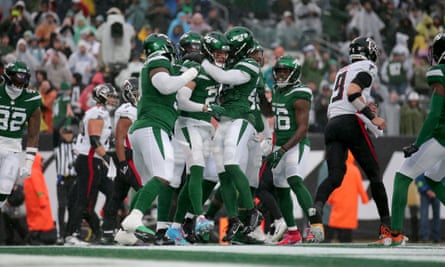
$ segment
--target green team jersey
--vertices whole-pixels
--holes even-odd
[[[293,106],[295,101],[302,99],[312,102],[312,93],[310,89],[305,85],[300,84],[289,87],[283,91],[279,88],[275,87],[274,93],[272,99],[272,105],[274,113],[275,125],[276,145],[281,146],[287,142],[294,134],[298,127],[295,116],[295,111]],[[306,135],[299,143],[309,144],[309,140]]]
[[[10,98],[6,91],[5,84],[4,82],[0,84],[0,136],[17,139],[22,138],[24,133],[24,129],[28,120],[35,111],[41,106],[42,102],[41,95],[36,91],[29,89],[24,89],[22,93],[19,97],[14,100]]]
[[[65,121],[67,120],[66,114],[68,105],[71,103],[71,96],[64,93],[62,95],[57,98],[54,102],[53,107],[53,124],[55,129],[57,129],[63,126]]]
[[[240,70],[249,74],[251,78],[248,82],[238,85],[230,85],[222,91],[222,105],[225,109],[223,115],[228,117],[237,119],[239,118],[248,120],[250,123],[255,124],[255,117],[252,113],[255,103],[256,93],[258,78],[261,72],[258,63],[254,59],[246,58],[241,60],[234,65],[232,69],[236,69]]]
[[[263,131],[264,129],[264,124],[262,118],[262,114],[260,106],[260,97],[265,99],[265,80],[264,76],[261,72],[257,80],[256,90],[256,94],[254,98],[254,103],[251,108],[253,108],[251,112],[255,118],[253,125],[255,129],[258,133]]]
[[[445,64],[437,64],[439,65],[432,66],[428,71],[426,75],[426,80],[428,83],[430,85],[434,83],[439,83],[443,85],[445,85]],[[445,146],[445,107],[443,107],[440,113],[440,117],[438,123],[435,125],[434,129],[431,129],[431,136],[435,138],[439,143]]]
[[[166,95],[159,92],[153,85],[150,76],[150,71],[156,68],[166,68],[171,76],[177,73],[170,62],[165,56],[154,55],[147,58],[143,68],[142,69],[140,74],[141,96],[137,106],[137,119],[132,125],[130,132],[131,133],[140,128],[153,127],[157,127],[163,129],[170,135],[172,134],[175,122],[178,114],[175,106],[176,96],[176,92]]]
[[[194,67],[200,71],[197,76],[193,81],[197,83],[190,98],[191,101],[202,104],[210,104],[214,103],[217,95],[220,84],[214,80],[206,73],[204,69],[199,67],[200,64],[192,61],[186,60],[183,64],[182,72],[186,70],[191,67]],[[192,112],[180,111],[180,116],[187,117],[205,121],[210,122],[211,118],[210,113],[206,112]]]

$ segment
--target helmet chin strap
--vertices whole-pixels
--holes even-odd
[[[23,90],[23,88],[21,88],[17,87],[12,84],[10,85],[6,84],[5,86],[6,90],[5,90],[8,95],[11,99],[15,99],[20,96]]]

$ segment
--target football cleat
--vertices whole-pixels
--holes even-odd
[[[175,245],[190,245],[190,244],[184,237],[184,233],[183,235],[182,229],[169,227],[169,228],[166,233],[166,236],[170,239],[174,241]]]
[[[167,229],[165,228],[163,229],[158,229],[156,233],[155,239],[153,243],[156,245],[160,246],[173,245],[175,244],[175,242],[167,237],[166,235]]]
[[[274,229],[274,232],[271,238],[271,242],[273,242],[274,243],[279,241],[283,236],[287,229],[287,226],[285,220],[284,222],[284,218],[280,218],[280,219],[274,221],[273,225]]]
[[[299,230],[298,229],[296,230],[288,230],[286,234],[284,235],[282,240],[275,244],[277,245],[289,245],[298,244],[302,242],[302,238]]]
[[[255,230],[255,229],[260,223],[263,217],[261,212],[258,209],[254,208],[250,210],[249,211],[247,217],[247,223],[248,221],[249,225],[245,226],[243,230],[244,233],[247,234]]]
[[[229,225],[226,231],[226,235],[223,237],[222,241],[227,242],[231,241],[235,235],[243,226],[242,222],[236,217],[229,219]]]
[[[99,244],[104,245],[112,245],[116,244],[115,240],[114,239],[114,231],[103,231],[102,235],[100,239]]]
[[[195,243],[199,240],[198,239],[194,230],[194,223],[193,219],[189,218],[186,218],[184,221],[183,226],[183,230],[185,239],[190,243]]]
[[[114,238],[114,239],[119,245],[130,246],[134,245],[136,244],[138,240],[134,233],[129,232],[122,229],[119,229]]]
[[[237,232],[233,238],[231,242],[231,244],[237,245],[241,245],[246,244],[255,245],[264,244],[264,240],[262,240],[258,239],[251,235],[254,232],[247,234],[246,234],[242,232]]]
[[[202,235],[209,232],[213,230],[214,226],[214,222],[210,220],[209,220],[202,215],[201,215],[197,217],[196,222],[195,231],[196,235]]]
[[[396,234],[396,235],[392,234],[390,228],[387,226],[382,224],[380,227],[379,234],[379,239],[372,243],[368,245],[373,246],[403,246],[405,245],[408,238],[402,234],[400,233]]]
[[[152,230],[142,225],[140,226],[138,226],[134,232],[134,234],[137,238],[145,243],[151,243],[155,241],[156,237],[156,233]]]
[[[324,232],[324,228],[323,224],[319,223],[321,224],[311,224],[311,231],[314,237],[314,242],[320,243],[318,242],[323,242],[325,237]]]
[[[79,235],[77,233],[73,233],[71,236],[67,236],[65,239],[65,245],[78,246],[85,246],[89,245],[89,243],[84,241],[80,239]]]
[[[306,227],[304,231],[304,235],[303,235],[305,243],[315,243],[316,241],[316,239],[313,233],[312,232],[311,227]]]

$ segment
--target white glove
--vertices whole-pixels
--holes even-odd
[[[32,167],[35,157],[33,154],[29,154],[27,153],[26,155],[25,162],[24,166],[20,168],[20,177],[23,179],[30,177],[31,173]]]

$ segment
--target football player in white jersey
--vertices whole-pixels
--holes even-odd
[[[139,96],[138,78],[133,77],[124,81],[121,90],[121,98],[123,102],[115,112],[114,117],[115,141],[115,145],[117,161],[117,174],[113,182],[113,191],[110,203],[110,208],[105,212],[102,227],[102,231],[101,244],[110,244],[114,243],[114,231],[116,228],[116,218],[118,210],[126,197],[130,188],[132,188],[137,192],[142,186],[142,181],[134,165],[132,158],[132,150],[127,136],[129,128],[136,119],[137,115],[137,109],[136,107]]]
[[[110,163],[110,156],[106,154],[110,144],[110,138],[112,131],[112,123],[107,106],[116,106],[118,100],[116,91],[111,84],[99,84],[93,90],[93,98],[96,102],[96,105],[88,110],[85,114],[81,123],[79,139],[76,145],[79,153],[75,163],[76,171],[78,175],[73,207],[70,211],[70,215],[67,232],[66,244],[73,245],[84,245],[83,241],[79,239],[81,223],[84,214],[93,214],[99,191],[105,194],[107,198],[104,209],[108,211],[112,189],[112,180],[107,177],[108,167]]]
[[[381,222],[380,231],[380,236],[389,230],[390,222],[387,193],[383,183],[377,156],[371,138],[365,128],[375,131],[383,130],[386,126],[385,120],[376,115],[376,107],[367,103],[371,88],[378,73],[376,63],[378,56],[378,49],[374,40],[369,37],[358,37],[351,41],[349,48],[349,52],[351,63],[341,69],[337,73],[332,95],[328,109],[328,121],[325,131],[326,158],[328,167],[328,177],[318,186],[313,207],[309,209],[310,220],[313,227],[313,233],[318,241],[322,241],[325,237],[321,219],[321,213],[324,205],[332,191],[341,185],[346,169],[347,150],[351,151],[354,157],[362,168],[370,182],[371,191],[377,207]]]
[[[31,75],[29,69],[24,62],[18,61],[8,64],[0,78],[0,148],[0,209],[12,191],[18,177],[25,178],[30,176],[31,170],[35,155],[38,151],[40,124],[40,106],[42,101],[39,93],[33,90],[28,89],[29,80]],[[22,162],[23,158],[21,153],[16,153],[22,151],[22,141],[26,125],[27,125],[26,158],[24,163]]]

